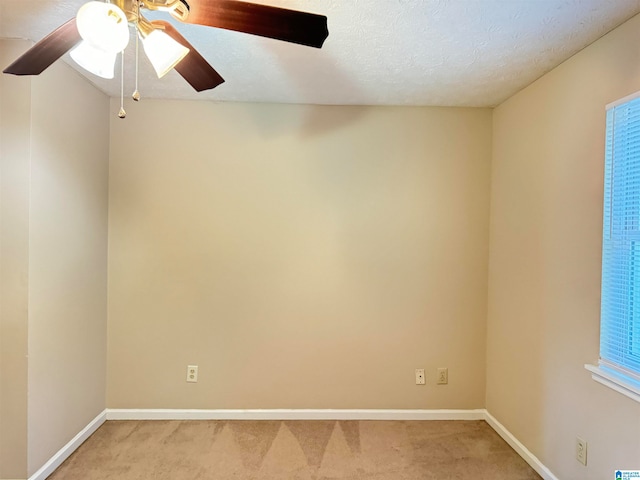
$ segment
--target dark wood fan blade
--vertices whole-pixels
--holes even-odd
[[[162,26],[167,34],[175,40],[190,50],[186,57],[173,68],[198,92],[214,88],[225,81],[215,70],[185,38],[167,21],[157,20],[150,23]]]
[[[203,25],[242,32],[285,41],[320,48],[328,36],[327,20],[326,16],[233,0],[190,0],[190,11],[186,23]]]
[[[82,40],[78,31],[75,17],[55,30],[36,44],[3,71],[3,73],[18,75],[39,75],[52,64],[70,50]]]

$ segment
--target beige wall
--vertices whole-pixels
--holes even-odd
[[[109,136],[109,99],[69,67],[59,62],[33,81],[32,108],[32,139],[29,280],[29,399],[28,407],[29,474],[36,470],[105,408],[106,394],[106,359],[107,215]]]
[[[15,77],[0,75],[0,479],[25,478],[27,465],[27,337],[28,312],[28,231],[29,195],[31,82],[22,82]],[[6,65],[30,45],[26,42],[0,40],[0,65]]]
[[[484,375],[491,111],[487,109],[325,107],[227,104],[146,100],[130,107],[126,122],[112,117],[109,200],[109,289],[108,406],[114,408],[480,408],[484,406]],[[442,365],[450,368],[450,385],[435,386],[435,370]],[[200,383],[186,384],[186,365],[199,364]],[[414,368],[427,368],[427,386],[415,386]]]
[[[640,468],[640,409],[637,403],[593,381],[583,365],[598,360],[599,330],[604,139],[606,104],[640,89],[640,17],[635,17],[498,107],[494,113],[487,360],[487,409],[561,479],[611,479],[615,468]],[[588,467],[583,467],[575,459],[575,436],[588,440]]]
[[[2,468],[0,478],[24,478],[32,474],[105,408],[106,390],[106,315],[108,154],[109,144],[109,99],[66,65],[57,63],[37,78],[2,76],[2,134],[0,138],[2,166],[2,395],[1,422]],[[29,43],[2,40],[2,64],[7,64],[29,47]]]

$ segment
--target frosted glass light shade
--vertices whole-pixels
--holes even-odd
[[[75,62],[83,68],[96,75],[106,79],[113,79],[117,53],[107,52],[93,46],[86,41],[82,41],[79,45],[70,52],[70,55]]]
[[[188,54],[190,50],[179,43],[161,30],[153,30],[149,35],[142,39],[145,52],[156,72],[160,79],[165,75],[173,68]]]
[[[125,14],[118,6],[97,1],[92,1],[83,5],[79,10],[76,18],[77,26],[79,32],[84,41],[90,44],[94,47],[106,52],[117,53],[125,49],[129,41],[129,33],[128,22]]]

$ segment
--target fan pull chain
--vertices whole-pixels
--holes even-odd
[[[135,89],[132,95],[132,99],[136,102],[140,100],[140,94],[138,89],[139,67],[139,42],[138,27],[140,11],[140,5],[138,0],[136,0],[136,11],[135,30],[134,32],[136,41],[135,50]]]
[[[122,51],[121,56],[121,104],[120,109],[118,115],[119,118],[124,119],[126,116],[126,112],[124,108],[124,51]]]

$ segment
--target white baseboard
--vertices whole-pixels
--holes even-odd
[[[485,420],[536,472],[545,480],[559,480],[533,453],[532,453],[510,432],[494,417],[487,411],[485,411]]]
[[[97,416],[71,440],[47,461],[39,470],[29,477],[29,480],[44,480],[56,470],[76,449],[100,427],[107,420],[107,411],[105,410]]]
[[[44,480],[57,468],[93,433],[107,420],[484,420],[545,480],[559,480],[550,470],[493,416],[485,409],[453,410],[448,409],[422,410],[357,409],[349,410],[314,409],[224,410],[166,409],[106,409],[94,419],[32,476],[27,480]]]
[[[156,409],[106,409],[107,420],[485,420],[485,409],[468,410],[385,410],[363,409],[345,410],[317,409],[227,410]]]

